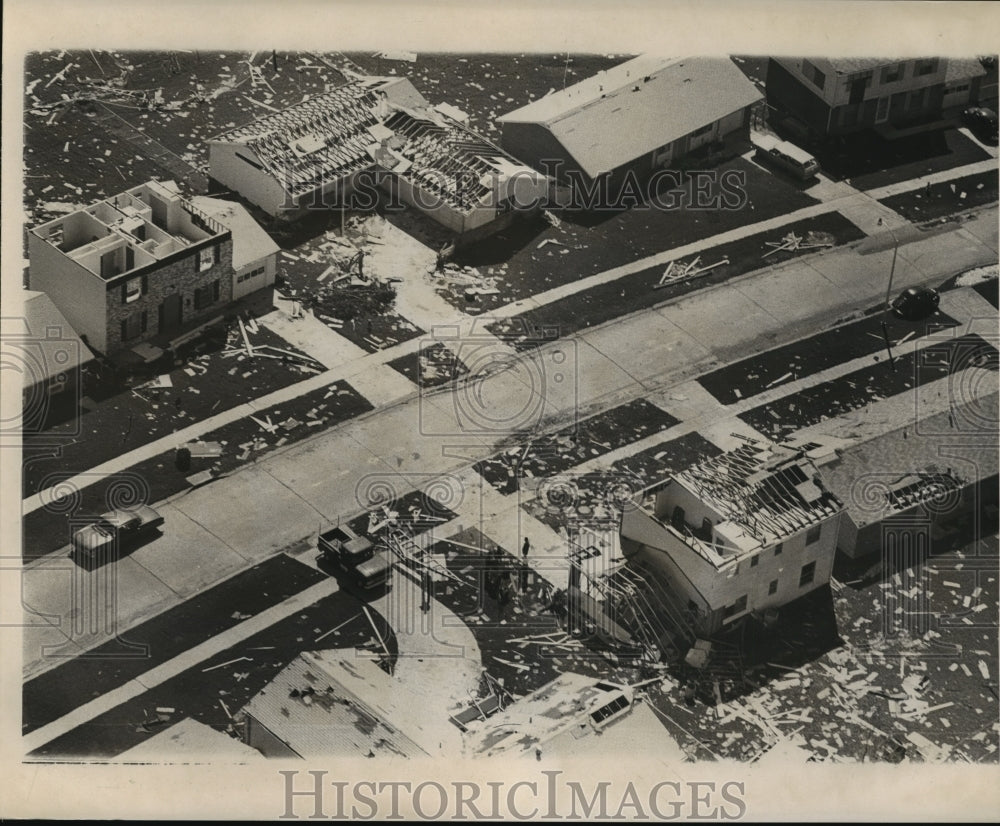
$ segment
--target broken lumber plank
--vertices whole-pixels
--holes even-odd
[[[363,611],[371,626],[384,652],[387,657],[391,656],[386,644],[373,619],[369,611],[367,606],[362,606]]]
[[[359,612],[335,627],[317,637],[314,642],[318,642],[337,631],[354,620],[362,614]]]
[[[246,328],[241,318],[238,318],[239,326],[244,343],[247,356],[252,358],[254,356],[254,352],[249,340]]]

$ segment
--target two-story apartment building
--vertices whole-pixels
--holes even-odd
[[[238,275],[263,269],[256,282],[262,287],[273,282],[277,248],[257,225],[235,220],[238,205],[227,205],[226,215],[233,219],[231,227],[182,196],[172,182],[149,182],[29,230],[29,288],[44,292],[92,349],[107,356],[157,336],[168,336],[197,321],[209,319],[237,296]],[[241,266],[233,267],[237,257]],[[245,260],[248,252],[254,261]]]
[[[978,100],[978,85],[987,72],[977,60],[956,60],[940,57],[908,58],[855,58],[779,57],[769,59],[766,83],[768,104],[798,118],[816,137],[834,137],[868,129],[880,131],[891,137],[896,130],[939,120],[946,111]]]
[[[828,582],[833,568],[842,503],[824,487],[814,464],[802,452],[775,445],[749,443],[676,474],[655,495],[654,504],[625,508],[621,522],[621,548],[628,561],[654,571],[670,591],[671,602],[687,606],[698,634],[707,636],[751,613],[761,614],[791,602]]]

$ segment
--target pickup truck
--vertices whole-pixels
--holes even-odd
[[[367,590],[382,586],[387,582],[391,564],[383,552],[374,549],[372,544],[367,538],[359,536],[346,526],[337,526],[320,534],[318,540],[321,557],[357,587]]]

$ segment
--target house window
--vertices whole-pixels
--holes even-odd
[[[729,618],[744,612],[746,611],[748,598],[746,594],[740,597],[740,598],[730,605],[724,608],[724,617]]]
[[[752,557],[750,563],[751,567],[756,567],[759,563],[759,556],[756,555]]]
[[[146,332],[148,323],[147,311],[133,313],[121,322],[121,341],[127,341],[136,338]]]
[[[148,289],[147,276],[139,276],[141,277],[132,278],[126,281],[122,287],[122,304],[131,303],[147,293]]]
[[[916,112],[921,110],[924,106],[927,89],[920,89],[911,91],[907,107],[909,112]]]
[[[140,298],[142,293],[142,278],[134,278],[128,280],[125,285],[125,303],[130,303]]]
[[[936,58],[930,58],[932,59],[919,60],[916,62],[915,73],[916,76],[923,76],[934,73],[936,71],[938,62]]]
[[[804,60],[802,66],[804,75],[818,88],[823,90],[826,78],[824,73],[808,60]]]
[[[706,125],[692,132],[691,135],[693,137],[697,137],[708,133],[712,130],[714,126],[714,122]]]
[[[212,283],[196,289],[194,295],[194,302],[195,310],[200,310],[209,306],[219,300],[220,292],[219,281],[217,280]]]
[[[816,563],[811,561],[802,567],[800,575],[799,587],[803,587],[812,583],[814,579]]]
[[[877,123],[885,121],[888,116],[890,97],[888,95],[878,98],[877,108],[875,116],[875,120]]]
[[[781,554],[783,550],[783,543],[778,543],[774,548],[774,555],[776,556]]]
[[[773,595],[777,592],[778,584],[778,580],[770,581],[768,592],[769,595]]]
[[[240,274],[237,278],[237,283],[241,283],[252,279],[261,275],[265,272],[265,267],[262,266],[250,271]]]
[[[203,272],[215,265],[217,258],[217,247],[211,246],[202,249],[198,251],[198,271]]]
[[[895,82],[900,80],[903,76],[905,63],[899,63],[892,66],[884,67],[881,71],[880,83],[885,84]]]
[[[675,506],[672,513],[671,524],[676,530],[682,533],[684,532],[685,520],[685,510],[680,506]]]
[[[819,540],[822,530],[822,524],[819,524],[809,528],[806,534],[806,545],[812,544]]]

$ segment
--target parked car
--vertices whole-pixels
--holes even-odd
[[[86,563],[101,563],[109,561],[113,558],[113,552],[131,548],[151,535],[164,524],[164,519],[156,510],[147,505],[140,505],[133,508],[114,510],[102,515],[99,519],[75,532],[72,538],[73,555],[78,561]]]
[[[985,143],[998,144],[998,116],[993,110],[983,107],[969,107],[962,114],[962,121],[978,139]]]
[[[756,135],[753,139],[756,159],[788,173],[799,180],[805,181],[815,176],[819,171],[819,164],[813,156],[799,147],[787,141],[783,141],[771,135]]]
[[[912,287],[905,290],[891,302],[891,308],[894,314],[901,318],[912,321],[919,321],[934,313],[938,308],[940,297],[936,290],[929,288],[920,288]]]

